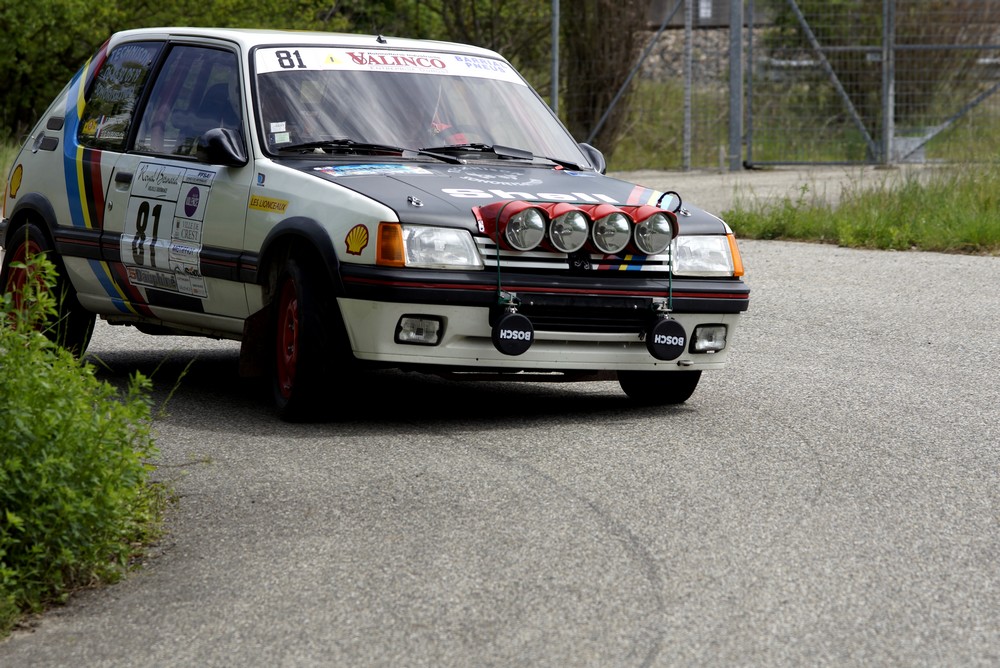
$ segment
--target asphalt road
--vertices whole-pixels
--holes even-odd
[[[0,666],[815,666],[996,666],[1000,661],[1000,389],[1000,258],[858,251],[803,243],[742,242],[753,294],[729,369],[706,374],[693,398],[681,408],[632,409],[614,382],[571,385],[458,385],[430,378],[392,375],[331,380],[330,423],[292,426],[274,419],[256,386],[238,381],[233,343],[147,337],[128,329],[99,326],[90,353],[108,366],[103,376],[117,383],[135,367],[154,374],[160,399],[191,364],[156,428],[162,455],[157,475],[176,490],[167,536],[140,570],[118,585],[82,593],[0,644]]]

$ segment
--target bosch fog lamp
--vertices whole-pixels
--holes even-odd
[[[424,345],[430,346],[437,345],[440,341],[440,336],[443,329],[443,324],[440,318],[432,316],[418,315],[403,315],[397,324],[395,332],[395,342],[401,344]]]
[[[692,338],[692,352],[699,353],[713,353],[721,351],[726,347],[727,339],[727,327],[724,325],[698,325],[695,329]]]
[[[583,247],[587,240],[589,228],[589,219],[579,208],[571,208],[564,213],[558,213],[561,209],[553,209],[554,216],[549,226],[549,241],[556,250],[566,253],[572,253]]]
[[[665,211],[656,211],[637,222],[634,232],[634,242],[637,250],[646,255],[657,255],[665,252],[672,240],[676,235],[676,219],[671,219]]]
[[[503,233],[504,240],[508,246],[515,250],[526,251],[536,248],[544,238],[546,220],[542,212],[536,207],[530,206],[526,202],[514,201],[504,206],[499,217],[499,225]]]

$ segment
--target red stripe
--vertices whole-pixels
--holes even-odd
[[[89,169],[84,169],[84,179],[85,195],[90,213],[92,228],[103,229],[103,215],[105,202],[101,166],[101,152],[90,149],[85,149],[83,158],[85,166]]]
[[[438,283],[391,281],[353,277],[345,277],[345,283],[404,288],[416,288],[464,291],[468,290],[477,291],[493,291],[497,289],[496,284],[462,285],[457,285],[449,283]],[[601,290],[518,286],[513,289],[520,293],[538,293],[563,294],[629,296],[653,296],[662,297],[667,296],[667,291],[646,291],[638,292],[630,290]],[[673,291],[673,296],[685,298],[748,299],[748,295],[740,293],[718,293]]]
[[[627,205],[634,206],[641,204],[645,201],[645,193],[649,193],[649,189],[639,186],[635,186],[631,192],[627,200]]]

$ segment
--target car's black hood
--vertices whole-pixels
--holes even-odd
[[[580,204],[657,205],[673,210],[677,207],[677,197],[590,171],[579,171],[524,164],[505,165],[497,161],[457,165],[421,162],[330,161],[326,162],[296,160],[285,163],[381,202],[395,211],[403,222],[465,227],[475,232],[476,222],[470,211],[473,207],[503,200],[567,201]],[[707,234],[724,232],[726,226],[714,216],[683,202],[690,215],[679,217],[682,234]]]

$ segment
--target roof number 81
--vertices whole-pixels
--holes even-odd
[[[305,65],[301,57],[299,50],[291,51],[283,50],[279,50],[275,52],[279,67],[283,69],[305,68]]]

